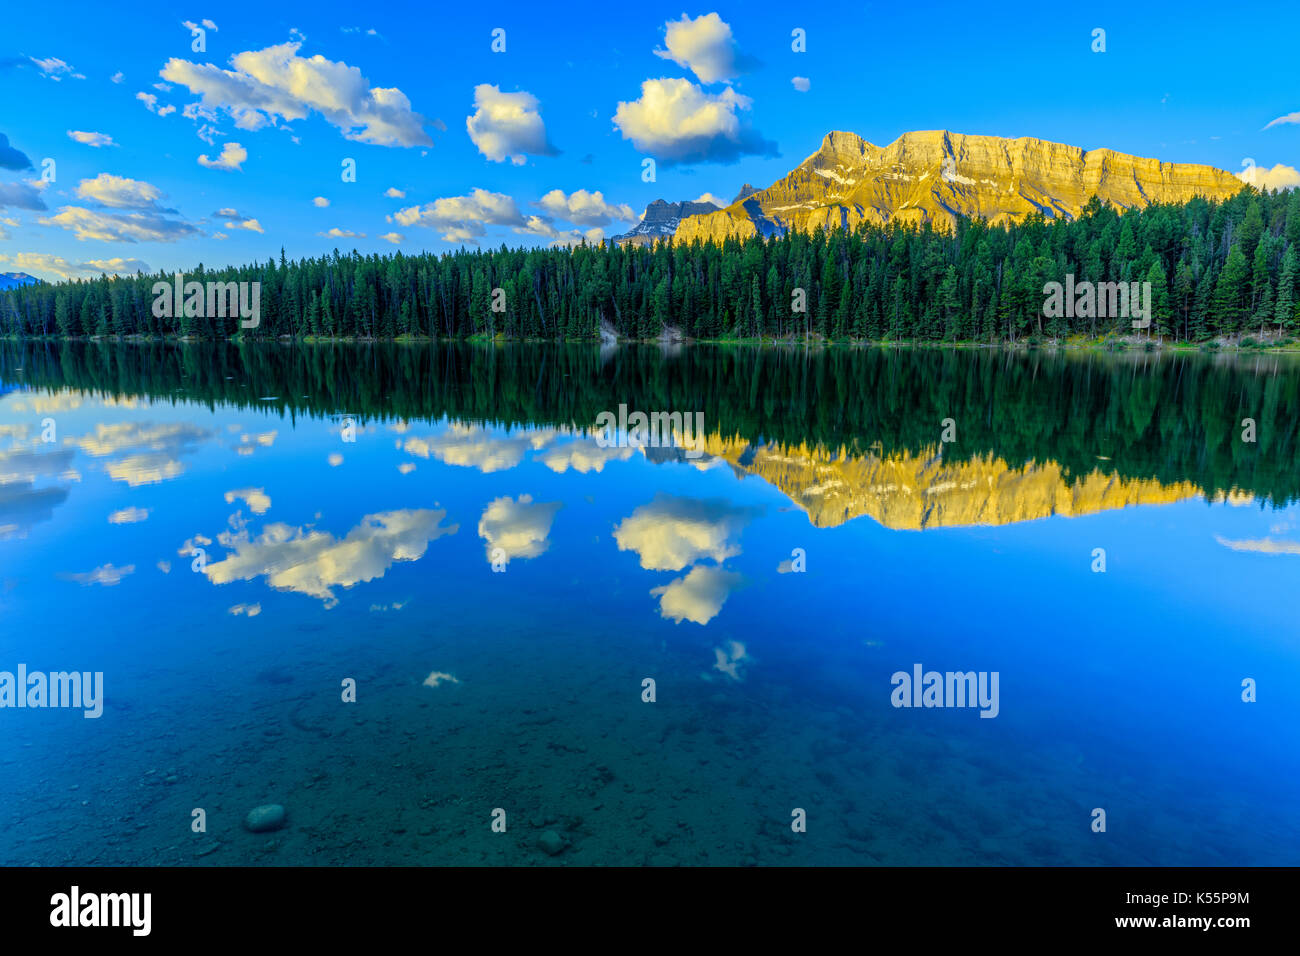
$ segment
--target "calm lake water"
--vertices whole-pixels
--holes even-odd
[[[1021,864],[1300,864],[1300,650],[1295,610],[1300,561],[1300,364],[1286,358],[837,349],[828,351],[637,347],[0,345],[0,670],[103,672],[102,717],[71,708],[0,708],[0,864],[261,864]],[[996,706],[894,707],[895,673],[997,674]],[[702,414],[703,438],[691,447],[631,447],[596,430],[599,415],[631,411]],[[288,809],[281,829],[249,833],[244,815],[270,802]]]

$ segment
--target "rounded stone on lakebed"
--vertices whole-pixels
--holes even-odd
[[[279,804],[269,804],[257,807],[250,811],[246,817],[244,823],[245,828],[251,832],[256,833],[269,832],[280,828],[286,822],[287,814],[285,807]]]
[[[564,840],[555,830],[547,830],[537,839],[537,846],[549,855],[553,856],[562,852],[566,845]]]

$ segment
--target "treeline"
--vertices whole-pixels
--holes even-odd
[[[1152,322],[1143,335],[1196,343],[1222,336],[1290,336],[1300,321],[1300,191],[1263,193],[1246,188],[1221,203],[1202,200],[1119,211],[1093,199],[1076,221],[1031,217],[1022,223],[992,226],[981,220],[961,220],[953,232],[896,224],[714,243],[526,249],[383,256],[339,253],[296,261],[280,260],[214,270],[198,265],[186,281],[261,282],[259,327],[242,332],[237,318],[154,316],[152,284],[173,279],[164,274],[24,286],[0,294],[0,336],[42,336],[343,337],[367,338],[504,336],[513,339],[590,340],[606,328],[631,339],[653,339],[669,328],[689,337],[720,340],[817,336],[832,339],[990,342],[1132,333],[1130,318],[1044,317],[1044,286],[1073,274],[1076,282],[1152,282]]]
[[[1281,504],[1300,497],[1300,365],[1286,356],[1121,353],[859,348],[837,350],[696,348],[679,352],[642,345],[603,350],[591,345],[372,344],[303,346],[266,343],[134,343],[29,341],[0,343],[0,382],[121,397],[143,397],[160,404],[232,407],[291,418],[353,416],[360,421],[457,421],[512,426],[592,427],[598,414],[626,402],[633,409],[703,411],[706,433],[755,442],[818,447],[852,455],[935,452],[945,417],[957,422],[957,440],[941,448],[945,461],[992,454],[1013,464],[1056,461],[1070,477],[1102,469],[1124,478],[1196,483],[1208,495],[1241,490]],[[1257,422],[1257,442],[1240,440],[1245,417]]]

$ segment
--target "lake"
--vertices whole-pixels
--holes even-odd
[[[1300,362],[1289,356],[920,349],[495,345],[0,343],[0,672],[103,674],[97,706],[0,708],[0,863],[8,865],[456,864],[637,865],[1294,865],[1300,862],[1300,644],[1295,616],[1300,546]],[[637,412],[682,414],[650,441],[621,425]],[[244,816],[265,803],[287,808],[283,827],[249,833]]]

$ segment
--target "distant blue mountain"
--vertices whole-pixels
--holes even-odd
[[[12,288],[24,285],[34,284],[42,280],[25,273],[0,273],[0,290]]]

